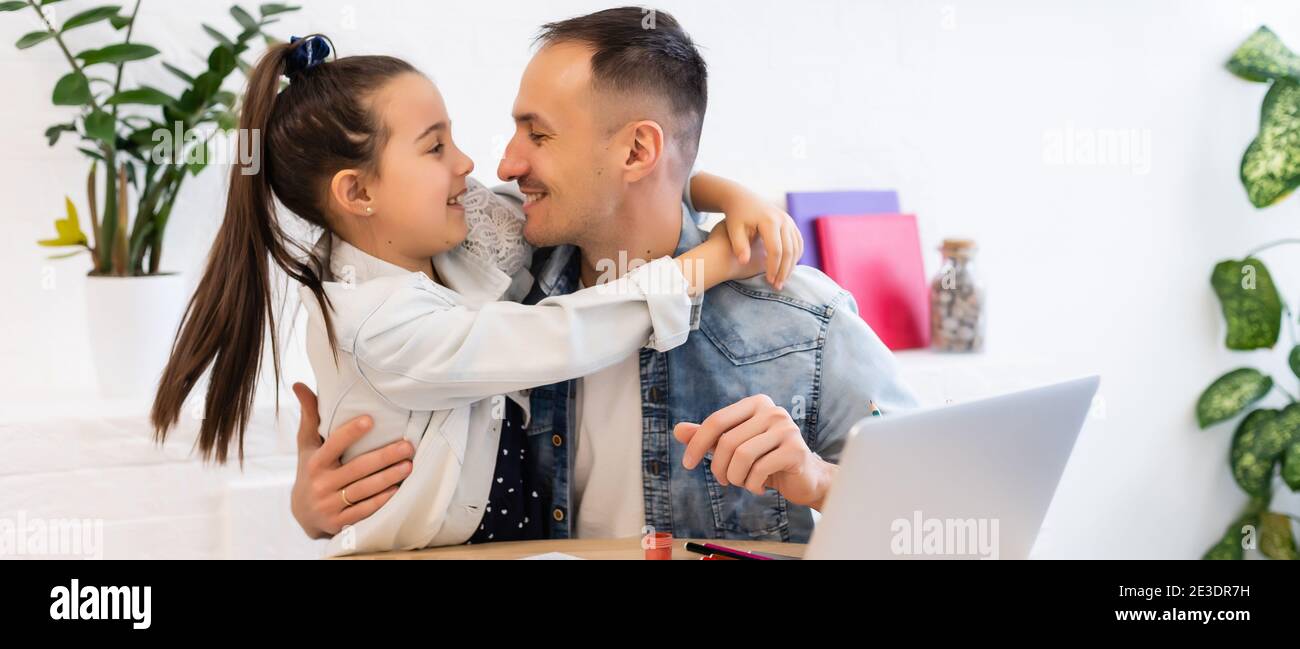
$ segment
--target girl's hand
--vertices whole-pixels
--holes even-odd
[[[752,199],[739,200],[739,206],[726,210],[727,218],[717,227],[725,227],[730,237],[733,253],[742,265],[751,262],[753,237],[757,234],[765,252],[766,280],[779,291],[803,254],[803,239],[792,217],[778,208],[752,196]]]
[[[768,250],[755,234],[750,239],[742,242],[737,240],[737,236],[746,236],[743,232],[738,235],[734,233],[732,228],[726,227],[725,221],[716,225],[710,232],[706,242],[700,247],[709,250],[709,261],[719,270],[716,274],[720,283],[725,281],[745,279],[762,274],[772,265]],[[745,258],[739,251],[743,248]]]
[[[762,238],[762,246],[766,254],[766,280],[777,289],[781,289],[803,253],[804,242],[793,219],[781,209],[769,203],[737,183],[706,173],[698,173],[690,179],[690,191],[694,203],[701,210],[723,212],[727,218],[717,227],[725,228],[729,235],[733,254],[743,266],[752,262],[752,241],[755,236]]]
[[[767,258],[764,248],[754,243],[754,252],[746,263],[742,263],[734,252],[734,246],[727,228],[719,224],[710,233],[704,242],[679,256],[675,259],[688,283],[688,292],[693,296],[697,296],[726,281],[749,278],[763,273]]]

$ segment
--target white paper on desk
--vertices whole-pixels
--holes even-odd
[[[519,560],[584,560],[579,557],[559,552],[550,552],[542,554],[525,557],[523,557]]]

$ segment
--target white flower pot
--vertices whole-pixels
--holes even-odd
[[[88,277],[86,287],[87,317],[92,356],[101,394],[109,398],[152,398],[162,371],[166,363],[187,296],[183,277],[179,274],[161,274],[138,277]]]

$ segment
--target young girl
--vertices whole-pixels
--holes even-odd
[[[611,282],[529,306],[513,303],[529,290],[529,250],[520,238],[521,207],[467,178],[474,164],[454,146],[444,104],[435,86],[405,61],[378,55],[325,60],[329,47],[321,36],[270,47],[251,74],[239,128],[261,131],[260,174],[232,169],[227,209],[204,274],[187,310],[153,406],[152,419],[160,443],[176,422],[185,399],[211,365],[198,446],[205,457],[224,463],[236,439],[242,462],[244,429],[251,414],[265,334],[269,331],[278,384],[279,365],[269,261],[300,283],[309,316],[307,349],[318,384],[321,434],[361,413],[374,417],[370,435],[349,449],[343,460],[406,437],[416,449],[407,478],[380,510],[331,539],[328,555],[540,536],[541,516],[508,516],[508,507],[534,492],[519,472],[528,398],[519,390],[584,376],[648,347],[664,352],[686,341],[692,297],[723,281],[757,275],[764,260],[758,249],[746,265],[736,261],[726,227],[716,227],[706,242],[675,259],[657,259]],[[276,215],[275,201],[324,232],[314,250],[305,251],[286,235]],[[495,503],[498,516],[483,516]]]

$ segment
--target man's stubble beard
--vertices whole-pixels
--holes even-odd
[[[604,200],[592,196],[592,202],[563,208],[559,207],[553,195],[546,200],[553,202],[549,205],[545,220],[536,231],[530,231],[526,224],[524,230],[525,238],[529,244],[537,248],[570,245],[585,249],[618,235],[604,231],[614,223],[615,207],[604,208],[601,204],[612,204],[616,202],[612,197]]]

